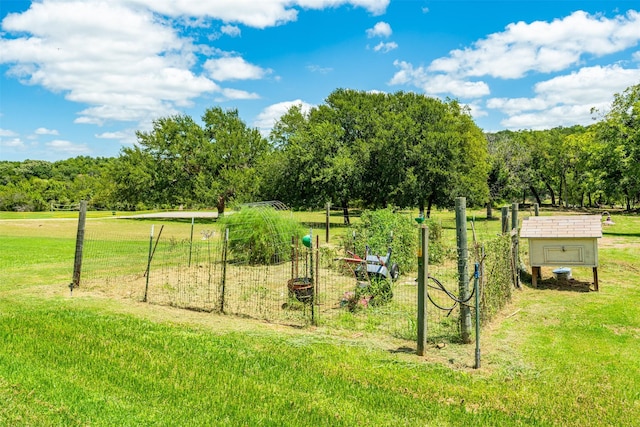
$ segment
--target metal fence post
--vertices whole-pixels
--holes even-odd
[[[189,250],[188,267],[192,266],[191,265],[192,254],[193,242],[194,222],[195,218],[196,217],[192,217],[191,223],[190,240]]]
[[[223,266],[219,302],[219,309],[220,313],[224,313],[225,301],[226,276],[227,259],[227,255],[229,236],[229,229],[226,227],[224,236],[223,245],[222,262]]]
[[[428,229],[425,225],[421,224],[419,228],[420,234],[420,239],[418,253],[418,298],[417,341],[417,354],[423,357],[426,346],[428,327],[427,314],[427,302],[428,262]]]
[[[149,250],[147,268],[146,273],[145,290],[143,300],[143,302],[147,302],[148,290],[149,285],[150,267],[153,254],[153,242],[154,228],[154,224],[153,226],[152,224],[150,233]]]
[[[479,275],[479,263],[476,262],[474,272],[474,281],[475,303],[475,330],[476,338],[475,361],[475,369],[479,369],[481,365],[480,344],[480,302]]]
[[[519,248],[518,223],[518,203],[512,203],[512,237],[513,251],[514,267],[515,269],[514,274],[515,286],[520,289],[520,271]]]

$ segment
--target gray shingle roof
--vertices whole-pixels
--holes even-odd
[[[601,215],[574,215],[572,216],[541,216],[525,218],[523,221],[520,233],[520,237],[525,238],[602,238],[602,232]]]

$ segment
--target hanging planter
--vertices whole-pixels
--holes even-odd
[[[291,279],[287,282],[290,297],[295,299],[303,303],[311,303],[313,299],[314,290],[313,283],[312,279],[307,277],[300,277]]]

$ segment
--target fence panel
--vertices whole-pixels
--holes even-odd
[[[121,232],[113,232],[113,227],[100,228],[100,222],[89,222],[85,235],[85,251],[81,286],[85,289],[116,297],[130,298],[141,301],[146,294],[148,302],[207,312],[218,312],[295,325],[315,324],[361,333],[380,333],[415,341],[417,334],[417,281],[415,272],[405,272],[390,287],[390,292],[383,291],[387,285],[356,277],[354,266],[344,261],[345,256],[336,241],[327,244],[321,231],[313,238],[313,251],[295,240],[285,254],[277,254],[268,265],[252,264],[244,257],[229,250],[229,243],[237,237],[230,230],[227,242],[225,228],[219,223],[196,224],[191,233],[187,224],[164,221],[162,236],[157,223],[152,249],[153,256],[148,275],[147,266],[150,250],[149,230],[152,223],[145,221],[122,220]],[[440,229],[438,241],[429,240],[435,257],[429,265],[427,321],[428,325],[427,338],[429,342],[456,341],[460,336],[459,314],[461,305],[453,300],[458,296],[457,249],[455,245],[455,220],[448,218],[439,221],[436,216]],[[492,227],[486,222],[474,225],[473,235],[475,244],[469,249],[471,273],[473,263],[484,259],[482,289],[482,321],[488,320],[510,297],[509,238],[496,238]],[[484,258],[479,240],[487,240]],[[381,288],[386,296],[380,297]]]

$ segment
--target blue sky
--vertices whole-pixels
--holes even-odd
[[[615,94],[640,81],[640,1],[613,0],[594,1],[335,0],[0,0],[0,160],[36,159],[53,161],[81,155],[111,157],[136,141],[135,130],[149,130],[154,119],[175,114],[188,114],[198,120],[208,107],[236,108],[247,125],[267,134],[276,119],[295,103],[307,108],[320,104],[336,88],[389,92],[412,91],[439,98],[453,98],[470,107],[474,120],[484,131],[548,128],[592,123],[592,106],[606,112]]]

